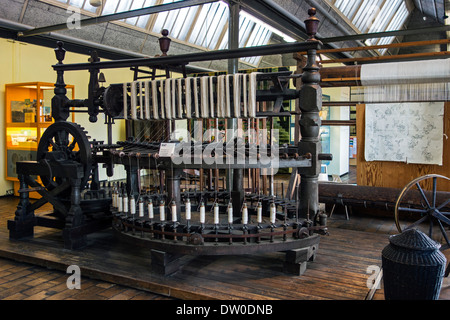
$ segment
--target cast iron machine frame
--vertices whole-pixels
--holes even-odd
[[[306,42],[214,51],[204,53],[141,59],[132,59],[102,62],[93,51],[89,63],[63,64],[65,51],[60,41],[55,51],[58,63],[52,67],[57,73],[51,114],[55,121],[46,131],[39,147],[38,161],[17,163],[17,168],[21,186],[19,203],[14,220],[8,222],[10,237],[15,239],[32,236],[34,226],[41,225],[63,228],[66,248],[75,249],[85,247],[87,234],[111,225],[118,236],[132,243],[151,248],[153,269],[165,275],[177,270],[181,255],[208,255],[241,254],[281,251],[286,252],[285,270],[299,274],[305,271],[307,261],[313,259],[319,243],[319,233],[327,233],[326,218],[319,217],[318,178],[321,160],[331,160],[331,155],[321,153],[319,112],[322,106],[319,67],[316,61],[316,52],[322,44],[315,37],[319,21],[315,16],[315,9],[310,9],[305,24],[309,38]],[[145,67],[167,70],[179,70],[185,77],[185,67],[189,62],[307,51],[307,64],[301,77],[302,85],[300,90],[288,89],[287,85],[294,76],[285,73],[257,75],[257,80],[271,79],[274,85],[268,90],[256,90],[257,100],[274,101],[273,110],[256,113],[258,117],[292,116],[281,108],[281,101],[288,99],[299,99],[301,140],[294,146],[280,146],[279,167],[291,167],[301,175],[301,182],[294,201],[287,202],[272,195],[268,197],[245,193],[242,189],[242,175],[234,174],[233,190],[223,191],[181,191],[180,182],[183,170],[192,168],[217,169],[235,169],[238,173],[244,168],[270,168],[271,164],[248,161],[248,149],[243,153],[244,163],[211,164],[203,158],[191,165],[175,164],[170,157],[159,156],[161,143],[128,140],[112,144],[112,127],[115,119],[128,118],[131,84],[111,85],[105,88],[99,84],[102,79],[101,69],[130,68],[136,72]],[[114,165],[123,165],[127,173],[125,193],[133,202],[133,210],[139,208],[141,215],[117,207],[117,190],[113,188],[101,188],[98,179],[98,164],[106,166],[108,176],[113,176]],[[67,122],[70,112],[87,112],[90,122],[96,122],[99,114],[104,112],[108,133],[108,142],[89,141],[80,126]],[[66,96],[64,71],[88,70],[90,75],[88,99],[70,101]],[[140,168],[166,172],[166,192],[143,193],[140,187]],[[51,203],[60,219],[52,223],[34,216],[34,210],[47,202]],[[169,203],[160,210],[170,209],[176,218],[169,221],[162,217],[163,212],[154,207],[150,216],[150,207],[141,208],[141,203],[156,203],[162,200]],[[233,213],[226,223],[215,219],[213,223],[201,218],[202,210],[225,216],[231,208]],[[189,216],[181,217],[188,207],[187,203],[200,217],[198,224]],[[29,197],[29,191],[38,191],[43,198],[31,203]],[[163,53],[168,51],[167,34],[163,34],[160,43]],[[93,213],[84,206],[86,199],[97,204]],[[41,176],[42,184],[32,178],[33,174]],[[193,150],[196,146],[189,144],[186,150]],[[273,157],[272,145],[268,153]],[[90,181],[91,190],[85,190]],[[237,156],[237,151],[233,148],[233,156]]]

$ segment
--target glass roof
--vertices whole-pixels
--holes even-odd
[[[378,32],[398,30],[402,29],[414,6],[409,1],[403,0],[326,0],[347,18],[360,33],[373,33]],[[392,43],[395,37],[384,37],[380,38],[369,39],[365,41],[366,45],[383,45]],[[378,50],[383,54],[388,50],[386,49]]]
[[[163,29],[169,30],[169,37],[180,40],[181,42],[210,50],[228,49],[228,5],[221,1],[211,3],[136,17],[124,19],[120,21],[159,37]],[[273,33],[277,33],[287,41],[290,42],[295,40],[241,10],[240,15],[239,47],[246,47],[259,46],[268,44]],[[74,6],[98,15],[104,15],[121,12],[175,2],[171,0],[103,0],[103,6],[98,8],[91,6],[88,0],[56,0],[59,2]],[[261,57],[247,57],[240,60],[254,66],[258,65]]]

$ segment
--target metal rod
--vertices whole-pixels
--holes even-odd
[[[107,22],[120,20],[128,18],[157,13],[160,12],[167,11],[184,8],[192,6],[200,5],[218,1],[216,0],[187,0],[183,1],[179,1],[171,3],[148,7],[140,9],[132,10],[124,12],[112,14],[80,20],[80,25],[81,27],[89,25],[98,24]],[[68,29],[67,23],[62,23],[55,25],[32,29],[28,31],[18,32],[18,37],[25,37],[38,35],[54,31],[64,30]]]
[[[228,6],[229,6],[229,20],[228,43],[229,43],[228,48],[231,49],[237,49],[239,46],[239,24],[240,4],[232,2],[230,2]],[[227,191],[232,191],[230,190],[236,191],[243,186],[239,185],[237,190],[235,189],[233,181],[235,175],[233,174],[242,175],[242,170],[237,170],[235,173],[233,169],[229,169],[227,172]],[[228,74],[236,74],[238,71],[238,58],[228,59]],[[227,130],[232,130],[233,133],[238,127],[238,119],[227,119]]]
[[[446,31],[450,30],[450,25],[446,25],[444,26],[434,27],[430,27],[404,30],[388,31],[381,32],[360,34],[341,36],[336,37],[322,38],[318,37],[323,44],[328,43],[344,41],[360,40],[365,39],[378,38],[396,36],[400,36],[416,34],[429,34],[442,31]]]
[[[171,56],[164,56],[153,58],[146,58],[126,59],[114,61],[108,61],[88,63],[66,64],[61,64],[53,65],[54,70],[70,71],[71,70],[88,70],[94,68],[102,69],[123,68],[128,68],[138,66],[142,66],[179,65],[180,63],[227,59],[256,56],[260,56],[276,54],[289,53],[319,48],[321,43],[312,41],[310,42],[303,42],[278,44],[244,48],[220,50]]]

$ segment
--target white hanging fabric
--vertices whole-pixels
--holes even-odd
[[[248,99],[248,109],[249,117],[254,118],[256,117],[256,111],[257,107],[256,102],[256,94],[257,78],[257,74],[259,73],[254,72],[250,74],[249,88]]]
[[[153,80],[151,81],[152,99],[153,117],[153,119],[159,119],[158,104],[158,100],[157,98],[158,96],[157,91],[158,93],[157,86],[157,80]]]
[[[150,119],[150,95],[151,97],[150,90],[150,86],[149,81],[145,81],[144,88],[145,86],[145,119],[148,120]]]
[[[365,64],[361,66],[361,83],[364,87],[364,101],[367,102],[393,101],[397,102],[406,101],[422,101],[447,100],[450,96],[450,59],[441,59],[439,60],[430,60],[399,62],[372,64]]]
[[[131,119],[133,120],[137,120],[137,97],[136,86],[137,82],[135,81],[134,80],[131,84],[131,89],[130,93],[131,99],[131,109],[130,107],[131,115]]]
[[[139,119],[144,119],[144,113],[143,115],[144,110],[143,101],[143,85],[142,81],[140,81],[138,82],[139,88]]]
[[[177,103],[178,109],[177,118],[182,119],[183,117],[183,111],[182,102],[183,98],[182,96],[183,92],[182,87],[182,79],[180,78],[181,79],[177,79],[177,90],[178,88]]]
[[[175,79],[169,78],[164,80],[138,81],[122,84],[124,98],[123,105],[124,118],[133,120],[156,119],[174,120],[172,119],[211,118],[255,118],[257,111],[256,93],[257,89],[257,73],[245,74],[238,74],[227,75],[179,78]]]

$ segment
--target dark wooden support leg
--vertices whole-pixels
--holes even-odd
[[[182,169],[174,169],[166,171],[166,184],[168,197],[167,200],[168,201],[167,205],[171,206],[171,201],[175,201],[177,208],[177,214],[178,220],[181,216],[181,184],[180,180],[183,173]]]
[[[166,276],[171,274],[177,271],[182,267],[183,263],[182,259],[183,255],[177,254],[173,254],[157,250],[151,249],[151,263],[152,271],[155,273]]]
[[[66,222],[65,227],[63,230],[64,247],[67,249],[78,249],[84,247],[87,243],[87,236],[82,231],[82,227],[84,223],[84,216],[80,206],[81,198],[81,194],[80,189],[81,179],[77,178],[78,179],[71,179],[72,190],[71,197],[71,206],[66,218]]]
[[[238,216],[239,216],[242,208],[244,199],[243,180],[243,169],[233,169],[233,189],[231,193],[231,197],[233,209],[234,214]]]
[[[25,191],[20,193],[20,198],[19,203],[15,212],[14,220],[8,220],[8,229],[10,232],[10,239],[18,239],[28,237],[33,237],[34,233],[35,220],[34,211],[27,211],[30,204],[29,197],[29,192]],[[18,176],[20,184],[20,189],[24,190],[24,189],[28,188],[24,175],[20,174]]]
[[[311,246],[303,248],[290,250],[286,252],[285,260],[283,266],[283,271],[287,273],[293,274],[299,276],[303,274],[306,271],[308,262],[314,261],[316,253],[318,249],[318,244],[316,244]]]
[[[139,172],[138,168],[135,166],[130,166],[128,165],[124,167],[127,173],[126,176],[127,176],[126,181],[126,185],[128,197],[133,196],[137,199],[139,195],[139,180],[138,176]]]

